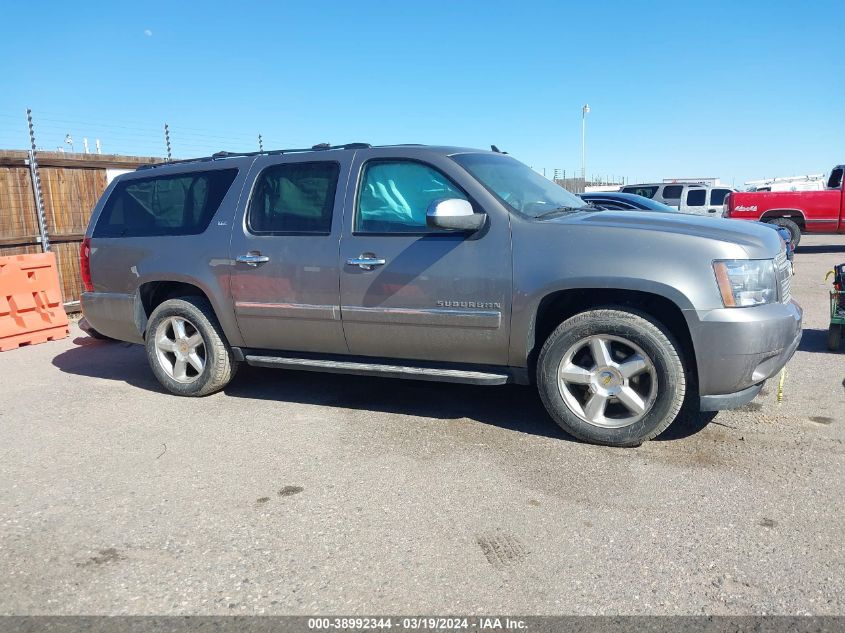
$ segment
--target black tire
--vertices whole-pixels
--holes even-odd
[[[798,224],[790,218],[774,218],[766,220],[769,223],[786,228],[791,233],[791,241],[793,250],[800,243],[801,237],[801,230]]]
[[[689,382],[678,343],[664,326],[645,313],[625,308],[608,307],[580,313],[561,323],[546,341],[539,355],[537,369],[537,383],[541,398],[549,414],[564,430],[577,438],[592,443],[622,447],[634,447],[660,434],[677,418],[684,402]],[[626,426],[609,428],[586,421],[571,408],[564,396],[558,382],[559,368],[569,350],[598,335],[624,339],[638,346],[651,362],[651,370],[656,378],[651,405],[645,411],[641,418]],[[611,398],[611,406],[619,406],[620,402]],[[617,355],[625,349],[622,345],[623,350],[616,348],[612,351]]]
[[[204,297],[187,296],[168,300],[159,305],[153,312],[148,323],[145,346],[149,363],[155,376],[164,387],[173,394],[184,396],[205,396],[223,389],[236,374],[237,364],[219,323],[210,304]],[[160,359],[156,343],[156,334],[163,322],[174,317],[186,321],[201,338],[204,347],[203,366],[202,371],[188,377],[189,382],[180,382],[170,375]]]
[[[830,324],[828,332],[827,343],[828,350],[833,351],[839,351],[843,326],[839,324]]]

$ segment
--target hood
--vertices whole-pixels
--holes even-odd
[[[778,233],[756,222],[657,212],[619,211],[599,211],[553,218],[549,223],[562,223],[622,229],[632,231],[646,231],[699,237],[743,246],[750,258],[761,257],[773,257],[781,250],[782,241]]]

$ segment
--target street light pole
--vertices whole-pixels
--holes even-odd
[[[582,163],[581,167],[582,177],[584,181],[584,186],[586,186],[586,159],[585,142],[586,120],[586,115],[590,110],[588,103],[583,105],[582,112]]]

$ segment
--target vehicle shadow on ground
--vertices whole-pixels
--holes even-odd
[[[84,335],[76,338],[72,341],[75,346],[53,358],[52,363],[58,369],[66,373],[95,378],[122,381],[134,387],[159,393],[167,393],[150,371],[144,346],[109,340],[98,340]]]
[[[801,245],[797,246],[795,250],[796,254],[816,254],[839,253],[845,253],[845,244],[828,244],[826,245],[809,245],[803,246]]]
[[[845,350],[845,346],[841,347],[839,352],[828,350],[827,345],[828,329],[803,329],[802,338],[797,351],[831,354],[840,354]]]
[[[281,401],[320,406],[440,419],[455,419],[466,418],[501,428],[542,437],[579,441],[562,431],[546,412],[534,387],[511,385],[491,387],[276,369],[264,369],[242,365],[234,379],[223,391],[227,396],[255,400]],[[63,372],[95,378],[121,381],[138,388],[159,393],[167,393],[150,372],[144,348],[138,345],[96,340],[84,336],[74,339],[75,346],[53,358],[53,365]],[[685,438],[700,432],[714,417],[696,411],[680,418],[656,440],[673,440]]]

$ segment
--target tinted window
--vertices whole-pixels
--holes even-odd
[[[832,170],[828,183],[828,188],[835,189],[841,188],[843,179],[843,168],[839,168]]]
[[[629,193],[642,196],[648,198],[652,198],[656,193],[658,189],[658,186],[629,186],[621,189],[622,192]]]
[[[279,164],[265,169],[260,175],[256,183],[249,206],[248,225],[251,232],[262,234],[286,234],[290,233],[321,234],[330,234],[333,209],[340,165],[334,162],[323,161],[319,162]]]
[[[717,205],[722,205],[727,194],[730,193],[730,190],[724,189],[712,189],[711,194],[710,205],[716,206]]]
[[[688,191],[687,202],[687,206],[692,207],[704,206],[706,199],[706,193],[707,193],[705,189],[692,189]]]
[[[588,199],[589,202],[606,210],[630,210],[635,209],[635,207],[622,202],[602,199]]]
[[[383,233],[402,232],[425,232],[429,230],[426,224],[426,212],[431,203],[436,200],[452,198],[468,199],[442,172],[423,164],[409,161],[372,161],[365,165],[360,187],[355,225],[355,231]]]
[[[666,200],[676,200],[680,199],[683,188],[683,186],[679,185],[670,185],[663,188],[662,198]]]
[[[199,234],[205,230],[237,174],[237,169],[227,169],[176,175],[127,180],[118,183],[106,203],[93,233],[94,237],[120,237]]]

